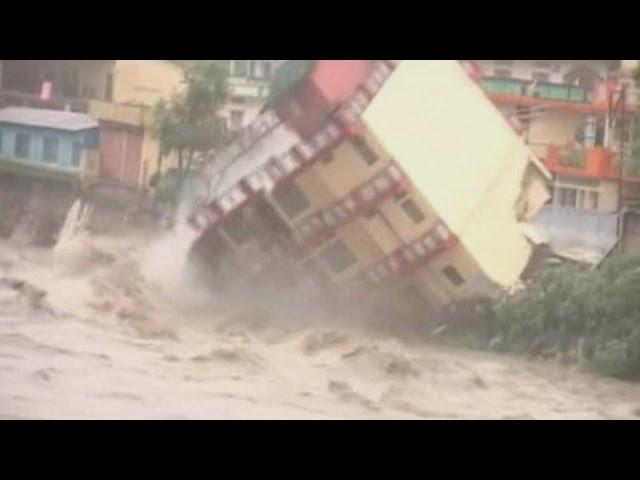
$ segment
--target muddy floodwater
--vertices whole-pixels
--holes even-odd
[[[427,419],[431,418],[500,419],[579,419],[636,418],[640,416],[640,385],[603,378],[581,371],[580,367],[450,348],[419,340],[407,341],[351,324],[347,319],[307,320],[279,312],[276,305],[266,317],[249,307],[222,308],[220,299],[184,287],[176,271],[162,267],[179,262],[179,248],[157,247],[145,237],[123,239],[84,236],[62,251],[21,247],[0,242],[0,419]]]

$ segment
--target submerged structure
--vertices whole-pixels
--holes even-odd
[[[193,183],[193,205],[189,223],[200,233],[192,253],[213,272],[244,277],[271,284],[280,278],[293,282],[306,278],[314,294],[361,304],[369,298],[374,304],[391,303],[421,310],[428,317],[455,301],[495,293],[516,283],[530,260],[532,247],[520,226],[550,198],[546,187],[551,176],[458,61],[321,60],[287,62],[275,73],[274,86],[264,112],[237,141],[202,170]]]

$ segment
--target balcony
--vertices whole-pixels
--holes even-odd
[[[402,192],[406,187],[409,181],[396,166],[392,165],[378,174],[370,180],[357,187],[344,197],[323,209],[306,217],[293,232],[293,237],[302,251],[315,247],[333,236],[338,228],[350,222],[359,215],[372,210],[388,196]]]
[[[276,187],[309,167],[322,153],[333,148],[345,138],[354,134],[355,123],[368,104],[400,61],[377,61],[372,70],[361,86],[357,87],[351,99],[343,105],[311,135],[304,139],[300,139],[280,155],[258,160],[255,168],[229,182],[231,186],[220,194],[216,191],[203,197],[193,211],[190,222],[193,227],[201,231],[224,220],[227,215],[260,193],[270,193]],[[276,112],[270,111],[262,115],[229,147],[219,154],[216,160],[217,168],[210,165],[203,169],[202,174],[205,182],[210,185],[215,183],[216,173],[220,171],[220,165],[230,165],[235,162],[241,163],[242,157],[254,148],[259,139],[265,143],[283,121]]]
[[[445,224],[439,223],[412,243],[401,246],[393,252],[372,266],[366,269],[359,278],[353,281],[352,287],[357,291],[364,292],[374,286],[399,280],[415,272],[437,255],[454,247],[457,243],[457,237],[449,231]]]
[[[593,93],[573,85],[568,85],[544,83],[537,84],[532,90],[527,89],[532,83],[515,79],[488,77],[480,81],[480,84],[484,90],[490,93],[498,93],[536,98],[579,103],[591,103],[593,100]]]
[[[572,148],[550,147],[545,158],[545,164],[550,171],[557,174],[569,176],[593,179],[619,179],[619,168],[615,161],[617,154],[613,151],[603,147],[579,148]],[[627,162],[624,179],[628,181],[640,181],[640,169],[636,163]]]

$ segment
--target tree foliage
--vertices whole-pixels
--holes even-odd
[[[189,168],[196,154],[219,148],[229,142],[225,121],[217,114],[227,100],[227,70],[215,61],[194,61],[184,64],[184,88],[172,95],[169,99],[160,101],[154,108],[153,114],[154,118],[153,133],[160,145],[160,159],[174,151],[178,157],[180,170]]]
[[[462,340],[469,346],[528,354],[536,356],[559,355],[576,360],[582,359],[602,373],[625,378],[640,378],[640,258],[617,257],[607,260],[596,271],[584,265],[569,264],[542,271],[521,291],[487,307],[474,311],[468,310],[461,320],[452,324],[448,335]]]

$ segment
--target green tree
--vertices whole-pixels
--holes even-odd
[[[180,177],[190,170],[195,156],[222,147],[229,141],[225,122],[218,114],[221,107],[226,103],[228,95],[227,86],[228,70],[217,61],[191,61],[182,63],[184,70],[184,88],[173,94],[168,100],[162,100],[155,105],[153,112],[153,133],[159,144],[158,170],[160,171],[163,157],[173,152],[177,153]]]

